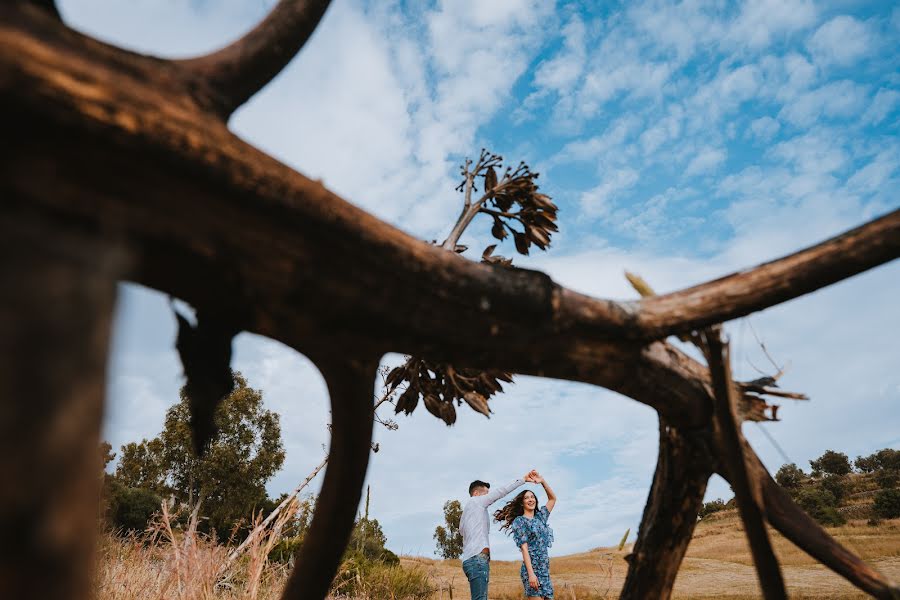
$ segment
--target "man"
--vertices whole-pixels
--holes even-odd
[[[465,505],[460,520],[460,532],[463,538],[462,567],[469,581],[472,600],[487,600],[490,565],[489,535],[490,523],[488,507],[525,483],[533,481],[536,471],[532,470],[523,477],[491,491],[490,484],[479,480],[473,481],[469,487],[470,500]]]

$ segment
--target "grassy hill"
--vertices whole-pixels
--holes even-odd
[[[723,510],[699,522],[675,586],[675,598],[760,598],[749,549],[736,510]],[[612,548],[599,548],[583,553],[551,558],[551,573],[555,584],[557,600],[588,600],[617,597],[628,567],[623,557],[631,550],[627,546],[622,552]],[[773,545],[783,566],[785,579],[792,598],[867,598],[848,583],[817,563],[776,532],[772,531]],[[827,528],[840,542],[860,555],[875,568],[896,581],[900,579],[900,520],[885,520],[876,526],[868,525],[865,520],[850,518],[845,526]],[[455,600],[468,598],[468,587],[458,561],[405,557],[401,559],[403,566],[420,566],[444,590],[434,598],[449,599],[451,586]],[[509,600],[523,598],[519,574],[519,562],[492,561],[490,599]]]

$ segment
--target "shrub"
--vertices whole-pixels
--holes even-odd
[[[900,518],[900,489],[894,488],[879,491],[875,496],[873,508],[876,514],[880,517],[886,519]]]
[[[831,450],[827,450],[817,459],[809,461],[813,474],[817,476],[822,474],[843,475],[849,474],[852,470],[849,459],[846,454]]]
[[[718,499],[704,503],[698,513],[701,518],[708,516],[708,515],[725,509],[726,505],[725,501],[720,498]]]
[[[796,499],[798,504],[807,514],[822,525],[833,526],[845,524],[845,519],[836,509],[837,502],[833,494],[827,490],[811,488],[799,490]]]
[[[881,489],[885,489],[896,488],[900,479],[900,471],[893,469],[882,469],[875,472],[875,480]]]
[[[776,482],[781,486],[788,489],[795,489],[799,487],[806,478],[805,473],[794,463],[784,464],[777,472],[775,476]]]
[[[845,477],[837,475],[827,475],[819,482],[819,488],[830,493],[835,497],[835,506],[840,505],[847,494],[846,480]]]
[[[106,520],[109,525],[124,532],[141,532],[146,530],[153,517],[160,510],[162,499],[152,491],[141,488],[126,487],[113,480],[105,488],[107,506],[106,511]]]
[[[857,470],[863,473],[871,473],[878,469],[877,461],[874,454],[867,457],[858,456],[854,463]]]
[[[379,561],[370,560],[360,553],[351,553],[342,564],[332,586],[332,593],[337,596],[344,596],[352,598],[390,598],[398,600],[428,600],[435,591],[427,574],[419,568],[404,568],[398,565],[389,565]]]

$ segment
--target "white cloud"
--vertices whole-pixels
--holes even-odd
[[[757,1],[743,3],[739,16],[728,31],[728,38],[738,44],[757,49],[769,45],[773,39],[789,35],[795,32],[804,30],[814,23],[817,12],[812,0],[757,0]]]
[[[848,15],[841,15],[832,19],[818,28],[808,41],[808,47],[818,63],[825,65],[833,64],[839,66],[848,66],[858,61],[868,53],[870,49],[872,34],[864,23]]]
[[[865,86],[849,80],[842,80],[828,83],[811,91],[799,94],[784,105],[778,116],[797,126],[806,127],[811,125],[818,119],[822,117],[848,117],[855,116],[861,113],[866,101],[867,91]]]
[[[691,160],[684,173],[689,176],[704,174],[713,171],[725,161],[727,154],[723,149],[719,148],[706,147],[701,149]]]
[[[613,200],[617,194],[629,189],[638,181],[639,174],[635,169],[626,168],[607,172],[601,176],[602,183],[585,192],[581,196],[580,203],[583,214],[589,217],[601,217],[609,213],[613,207]]]
[[[578,80],[583,70],[586,57],[586,39],[585,25],[579,17],[573,16],[563,29],[564,46],[562,51],[552,58],[539,64],[535,72],[534,79],[535,86],[541,89],[547,89],[562,93],[572,87]]]
[[[880,123],[900,105],[900,92],[890,89],[881,88],[877,92],[864,116],[864,121],[871,124],[876,125]]]
[[[750,133],[755,137],[763,141],[769,141],[777,134],[780,128],[780,123],[775,119],[769,116],[766,116],[753,120],[750,125]]]

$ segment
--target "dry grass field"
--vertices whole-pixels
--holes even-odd
[[[245,558],[223,581],[217,574],[228,549],[197,536],[174,533],[165,519],[153,543],[104,536],[95,590],[98,600],[152,599],[157,600],[276,600],[285,584],[288,568],[264,561],[274,539],[263,539],[252,547]],[[732,600],[760,597],[747,543],[734,510],[712,514],[698,525],[675,586],[675,598],[726,598]],[[402,569],[383,571],[379,579],[368,582],[363,595],[355,593],[352,600],[427,599],[429,583],[435,591],[430,600],[468,599],[468,587],[458,560],[436,560],[414,557],[401,557]],[[556,600],[592,600],[617,597],[627,569],[624,559],[630,548],[622,550],[603,548],[551,559],[551,571],[556,589]],[[862,598],[867,597],[814,561],[777,534],[773,533],[774,546],[782,563],[791,598]],[[900,580],[900,519],[885,521],[873,528],[860,519],[829,530],[834,536],[891,579]],[[491,600],[517,600],[523,598],[519,575],[519,562],[494,561],[491,568]],[[338,580],[356,577],[345,564]],[[351,600],[342,595],[339,600]]]
[[[675,586],[675,598],[727,598],[733,600],[760,597],[748,547],[736,511],[724,511],[710,516],[698,525]],[[556,600],[590,600],[616,597],[624,581],[627,566],[623,558],[631,549],[627,547],[622,551],[604,548],[551,559],[551,572],[556,590]],[[773,542],[781,562],[791,597],[805,599],[867,598],[842,579],[817,563],[774,531]],[[874,527],[856,520],[829,530],[841,543],[858,553],[874,567],[896,581],[900,579],[900,520],[891,520]],[[452,585],[454,599],[468,599],[467,583],[458,562],[403,557],[403,565],[415,565],[426,570],[443,590],[434,597],[442,600],[451,598],[448,589]],[[522,598],[518,562],[492,561],[490,599],[509,600]]]

